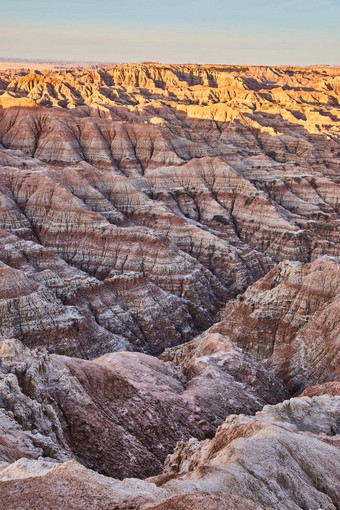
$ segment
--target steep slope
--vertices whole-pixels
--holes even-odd
[[[257,282],[235,301],[226,307],[222,321],[214,325],[209,331],[226,335],[244,350],[263,362],[265,366],[283,380],[292,392],[297,392],[309,386],[330,381],[338,381],[340,377],[339,369],[340,363],[339,353],[340,281],[340,259],[324,257],[303,266],[296,263],[280,263],[263,278]]]

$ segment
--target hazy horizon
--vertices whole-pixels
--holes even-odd
[[[220,66],[234,66],[265,67],[312,67],[339,67],[340,64],[331,64],[320,62],[316,62],[309,64],[300,64],[278,63],[264,64],[266,63],[258,64],[250,64],[245,62],[231,63],[227,62],[223,63],[217,62],[180,62],[148,61],[144,60],[136,61],[120,61],[122,62],[105,60],[84,60],[86,59],[79,60],[30,58],[10,57],[0,57],[0,63],[26,63],[30,64],[33,63],[38,65],[51,64],[57,64],[64,65],[71,64],[88,66],[95,65],[102,66],[109,65],[130,65],[149,64],[170,65],[207,66],[211,65]]]
[[[209,3],[200,0],[181,2],[177,0],[158,2],[154,0],[127,0],[122,4],[116,0],[99,0],[95,2],[74,0],[48,4],[41,0],[4,0],[1,10],[3,25],[0,35],[1,50],[4,57],[33,60],[52,60],[102,62],[128,62],[155,61],[166,63],[200,63],[267,65],[335,65],[339,64],[340,34],[338,29],[340,18],[340,6],[338,0],[279,0],[274,3],[268,0],[240,0],[236,3],[229,0],[213,0]]]

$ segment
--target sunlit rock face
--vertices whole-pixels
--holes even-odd
[[[0,334],[20,338],[29,346],[47,346],[52,352],[90,358],[108,351],[124,349],[159,354],[165,349],[187,341],[211,325],[222,306],[284,259],[305,263],[324,255],[339,256],[339,110],[340,74],[338,68],[294,68],[139,65],[102,66],[95,69],[54,70],[24,73],[2,70],[0,88],[0,279],[16,281],[17,295],[0,294],[0,306],[6,319],[0,326]]]

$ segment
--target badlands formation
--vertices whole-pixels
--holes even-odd
[[[199,508],[203,510],[340,510],[340,228],[340,68],[165,65],[147,63],[72,69],[0,70],[0,507],[6,510],[27,509],[169,510]]]

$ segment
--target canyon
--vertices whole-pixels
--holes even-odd
[[[169,509],[256,510],[339,509],[340,269],[340,67],[321,67],[172,65],[145,63],[28,70],[0,67],[0,500],[2,508],[58,508],[63,500],[68,508]]]

